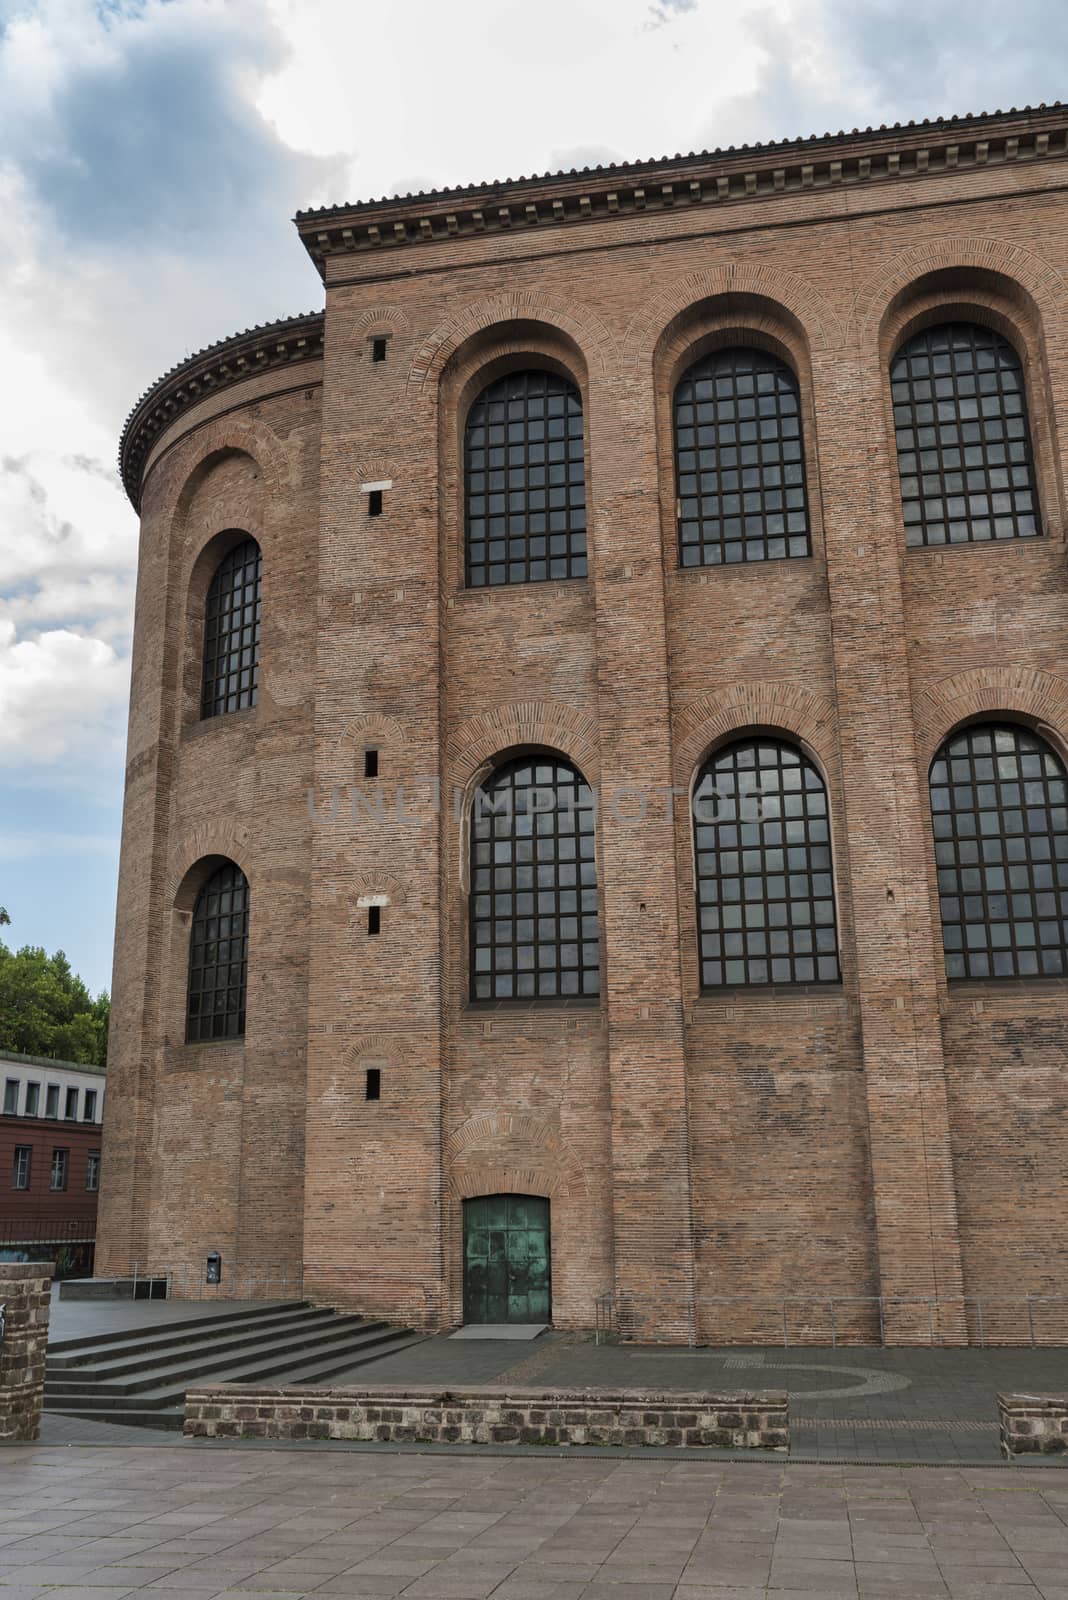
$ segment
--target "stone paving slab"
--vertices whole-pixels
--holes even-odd
[[[178,1599],[308,1600],[312,1596],[404,1596],[406,1600],[745,1600],[896,1600],[1066,1599],[1068,1595],[1068,1478],[1061,1473],[958,1467],[909,1472],[893,1467],[764,1466],[716,1460],[554,1458],[185,1446],[157,1445],[139,1449],[18,1446],[0,1452],[0,1600],[116,1600],[132,1594]]]

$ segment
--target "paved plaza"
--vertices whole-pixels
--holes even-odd
[[[335,1447],[259,1448],[156,1444],[138,1448],[13,1446],[0,1451],[0,1600],[116,1600],[137,1593],[163,1600],[206,1600],[225,1594],[254,1600],[296,1600],[310,1596],[404,1596],[406,1600],[808,1600],[844,1597],[971,1600],[1068,1600],[1068,1472],[1011,1467],[913,1469],[702,1460],[435,1454]]]

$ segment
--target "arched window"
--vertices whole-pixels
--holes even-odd
[[[729,347],[702,358],[686,371],[676,386],[674,401],[675,460],[680,564],[685,567],[807,556],[811,554],[798,382],[793,372],[778,358],[764,350]]]
[[[1034,536],[1041,532],[1022,368],[1015,349],[993,329],[969,323],[952,322],[924,329],[905,344],[892,362],[891,382],[906,543],[912,547]]]
[[[187,1000],[187,1037],[189,1041],[241,1037],[245,1031],[249,913],[249,888],[244,873],[231,862],[226,862],[206,881],[197,898],[192,919]]]
[[[586,576],[587,568],[583,417],[581,394],[572,382],[548,370],[514,371],[490,385],[477,397],[467,417],[464,451],[466,554],[466,583],[473,587]]]
[[[1068,780],[1063,762],[1040,736],[1023,727],[1007,723],[968,726],[949,738],[938,751],[930,770],[930,790],[946,970],[948,978],[989,978],[1065,974],[1068,970]]]
[[[230,551],[217,568],[208,590],[205,619],[201,709],[203,719],[255,705],[257,697],[262,558],[258,542],[249,538]]]
[[[471,996],[473,1000],[593,996],[599,993],[598,899],[594,847],[595,805],[593,793],[575,766],[555,756],[533,755],[501,765],[475,794],[472,809],[471,842],[472,857],[470,938]]]
[[[830,982],[840,979],[828,807],[824,782],[814,765],[794,746],[767,736],[738,741],[717,751],[701,769],[693,797],[701,983],[706,989],[729,985]]]

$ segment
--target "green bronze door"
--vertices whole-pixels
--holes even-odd
[[[494,1195],[464,1201],[464,1323],[547,1323],[551,1318],[549,1200],[541,1197],[517,1195]]]

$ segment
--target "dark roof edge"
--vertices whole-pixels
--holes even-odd
[[[145,460],[157,436],[184,410],[201,398],[262,371],[322,356],[324,311],[312,311],[254,326],[204,347],[164,373],[142,395],[127,417],[119,441],[119,468],[125,490],[136,511],[140,509],[141,476]]]
[[[578,179],[622,177],[629,179],[653,172],[666,172],[695,164],[814,152],[827,148],[921,135],[949,131],[964,133],[973,129],[1043,117],[1065,109],[1061,101],[1045,105],[940,117],[904,123],[784,139],[617,163],[481,182],[412,194],[390,196],[297,211],[294,221],[300,225],[335,217],[478,196],[496,198],[514,190],[519,192],[547,184],[560,185]]]
[[[47,1069],[82,1072],[98,1076],[106,1076],[106,1067],[94,1064],[78,1063],[56,1058],[44,1057],[0,1049],[0,1061],[20,1065],[25,1065]]]

